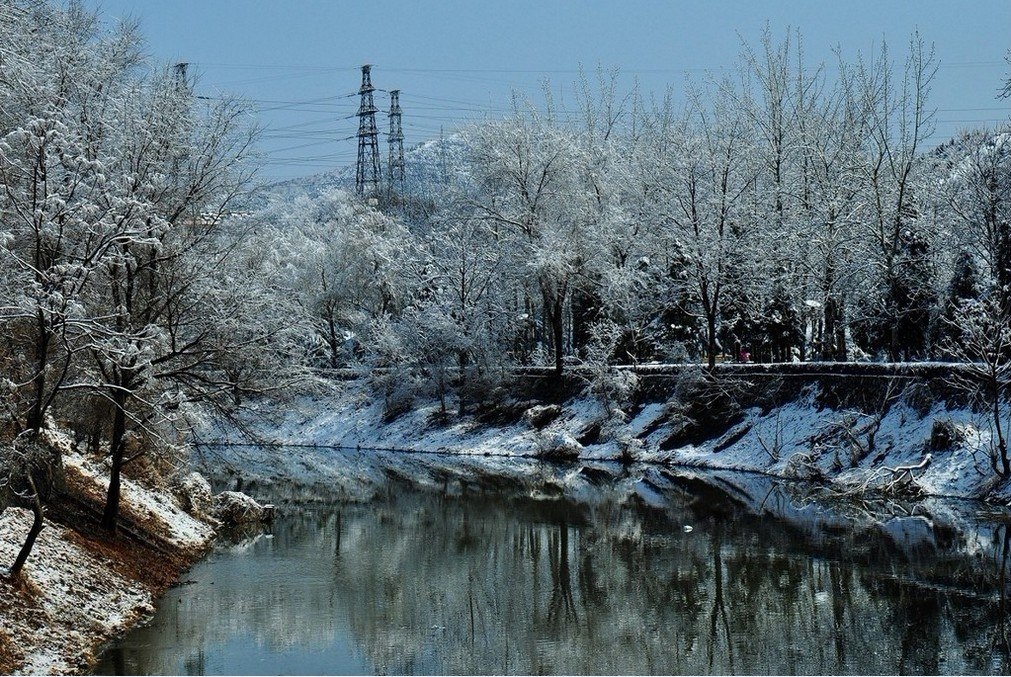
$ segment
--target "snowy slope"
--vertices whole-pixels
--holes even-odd
[[[0,640],[13,644],[19,653],[18,674],[69,674],[87,669],[101,646],[153,613],[157,592],[150,582],[125,573],[131,568],[119,561],[118,540],[104,541],[105,545],[47,519],[23,571],[24,591],[19,593],[12,587],[0,587]],[[182,556],[195,558],[209,546],[214,533],[211,526],[184,513],[169,495],[148,489],[124,477],[121,510],[149,538],[172,545]],[[48,430],[49,442],[61,448],[68,482],[87,496],[107,488],[106,469],[72,451],[68,437]],[[0,562],[12,563],[34,518],[29,510],[10,508],[0,513]],[[154,568],[167,566],[163,560],[147,563]],[[15,604],[7,595],[21,595]]]
[[[578,398],[567,401],[560,416],[540,431],[521,421],[508,425],[487,425],[467,416],[440,423],[437,402],[423,402],[393,422],[384,422],[382,407],[351,383],[344,392],[330,396],[298,397],[280,407],[275,403],[260,403],[262,416],[251,415],[248,423],[269,444],[298,446],[266,454],[254,451],[260,465],[226,447],[213,450],[219,459],[237,470],[262,480],[291,477],[311,483],[330,474],[328,456],[339,453],[325,447],[342,447],[355,451],[354,458],[341,457],[337,465],[362,467],[371,452],[384,450],[443,453],[466,458],[494,457],[507,466],[518,458],[535,458],[562,442],[576,446],[582,461],[616,460],[631,449],[635,460],[666,465],[749,471],[789,478],[822,475],[841,491],[851,492],[880,486],[894,477],[891,468],[922,463],[931,452],[930,464],[914,473],[921,490],[931,496],[980,497],[995,487],[984,459],[990,432],[972,412],[962,409],[949,410],[939,405],[922,414],[900,400],[879,420],[868,414],[837,410],[817,404],[814,392],[765,412],[756,407],[744,412],[743,420],[721,435],[697,444],[665,448],[673,424],[667,402],[654,402],[643,407],[625,422],[609,420],[601,406],[592,399]],[[950,449],[928,451],[933,429],[938,421],[961,431],[962,441]],[[204,440],[233,443],[248,441],[232,429],[204,432]],[[599,439],[586,433],[595,426],[603,429]],[[998,487],[991,497],[1001,497],[1008,489]],[[872,445],[867,440],[870,428],[875,430]]]

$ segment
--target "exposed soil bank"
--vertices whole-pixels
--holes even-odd
[[[66,489],[48,505],[45,526],[17,583],[0,575],[0,674],[67,674],[87,671],[104,645],[153,614],[156,599],[209,548],[214,532],[208,523],[183,513],[168,493],[149,490],[127,479],[124,486],[120,530],[113,536],[99,526],[106,487],[102,467],[70,452],[65,455]],[[0,513],[0,562],[12,562],[33,519],[29,510],[10,508]]]

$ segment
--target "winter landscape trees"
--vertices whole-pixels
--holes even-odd
[[[66,9],[28,1],[4,4],[0,32],[0,369],[7,494],[35,507],[58,460],[36,452],[36,442],[48,426],[66,427],[109,461],[110,479],[104,524],[115,527],[120,474],[130,462],[174,445],[183,414],[199,406],[239,406],[248,395],[306,373],[361,369],[390,400],[409,382],[463,413],[524,367],[543,367],[556,375],[583,361],[603,380],[612,365],[653,361],[792,360],[962,360],[990,365],[988,374],[1003,374],[1009,358],[1006,346],[989,351],[961,338],[1004,336],[1011,310],[1011,127],[975,130],[931,148],[930,88],[938,60],[923,39],[914,35],[898,59],[888,49],[826,66],[807,64],[800,34],[743,46],[739,68],[718,78],[704,78],[657,101],[618,91],[614,75],[599,73],[597,90],[583,78],[575,117],[554,105],[516,101],[513,114],[473,125],[451,141],[465,152],[439,177],[378,208],[339,190],[287,200],[263,188],[265,207],[254,209],[241,199],[251,184],[253,124],[240,101],[196,99],[186,70],[147,64],[135,26],[108,27],[73,3]],[[988,386],[997,398],[995,470],[1007,476],[1005,386]]]
[[[649,104],[634,90],[623,96],[604,72],[597,93],[583,79],[576,118],[559,115],[549,96],[542,107],[523,101],[507,119],[476,124],[460,137],[467,151],[450,182],[417,188],[427,196],[439,195],[432,210],[405,220],[406,236],[398,240],[401,303],[372,310],[389,328],[415,324],[417,336],[432,335],[434,315],[446,315],[438,342],[413,352],[421,374],[441,360],[429,354],[442,343],[462,370],[477,347],[498,366],[548,366],[557,373],[601,347],[594,337],[610,336],[610,364],[681,357],[709,364],[748,356],[763,361],[944,358],[946,331],[954,308],[946,292],[958,270],[979,271],[974,296],[1007,298],[1007,130],[978,130],[936,147],[927,147],[933,131],[929,94],[938,60],[923,39],[915,34],[897,59],[886,45],[873,54],[824,66],[806,64],[800,34],[778,41],[768,31],[758,49],[743,45],[739,72],[690,84],[682,109],[669,97]],[[376,333],[347,318],[330,326],[360,337],[358,356],[345,355],[343,364],[362,362]],[[282,231],[299,220],[297,210],[275,204],[267,217]],[[380,278],[346,265],[349,289],[366,290]],[[333,233],[338,240],[350,233],[351,224]]]
[[[171,423],[180,407],[241,388],[218,358],[237,349],[255,352],[256,339],[235,343],[236,335],[221,331],[247,301],[231,292],[218,270],[235,245],[219,226],[232,201],[249,178],[250,124],[240,104],[228,99],[203,108],[192,96],[184,69],[145,68],[141,55],[142,45],[133,25],[106,29],[97,17],[73,3],[66,9],[28,2],[5,4],[0,79],[5,90],[0,115],[0,255],[3,259],[0,312],[4,341],[0,354],[7,404],[2,425],[12,461],[5,468],[10,490],[41,512],[40,497],[50,490],[39,483],[60,460],[37,452],[42,432],[55,417],[91,435],[94,450],[105,450],[111,467],[104,526],[115,529],[119,502],[119,476],[125,464],[175,443]]]

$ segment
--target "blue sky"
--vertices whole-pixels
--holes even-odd
[[[226,91],[250,99],[265,130],[261,146],[265,156],[264,178],[286,178],[314,173],[355,161],[355,143],[357,99],[352,96],[360,82],[359,64],[374,63],[373,82],[379,89],[400,89],[407,147],[448,132],[470,120],[505,114],[513,89],[537,97],[545,79],[563,109],[572,102],[571,87],[579,68],[618,67],[629,84],[636,77],[642,91],[661,94],[668,85],[682,91],[686,76],[701,77],[706,71],[734,67],[740,45],[738,35],[755,45],[767,20],[775,35],[799,27],[809,62],[832,61],[832,47],[839,45],[846,56],[870,51],[886,39],[894,55],[900,56],[915,28],[935,46],[941,65],[930,99],[938,109],[936,142],[963,128],[1009,120],[1011,101],[994,98],[1009,68],[1004,59],[1011,42],[1011,0],[942,1],[840,0],[833,2],[802,1],[577,2],[569,0],[476,1],[210,0],[84,0],[110,20],[131,15],[140,20],[153,58],[169,62],[187,61],[200,76],[198,93],[210,97]],[[389,103],[381,92],[376,97],[381,110]]]

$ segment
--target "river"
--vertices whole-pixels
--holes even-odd
[[[229,536],[164,597],[151,624],[134,630],[103,654],[98,674],[458,674],[481,673],[566,674],[924,674],[1005,674],[1010,670],[1006,603],[1011,542],[1007,517],[979,505],[933,500],[906,505],[871,506],[810,500],[804,493],[764,478],[744,480],[754,498],[741,498],[739,490],[717,490],[727,479],[665,471],[666,484],[644,476],[623,482],[631,491],[611,490],[619,483],[592,474],[596,491],[574,497],[527,490],[438,491],[393,479],[368,503],[286,504],[268,530]]]

